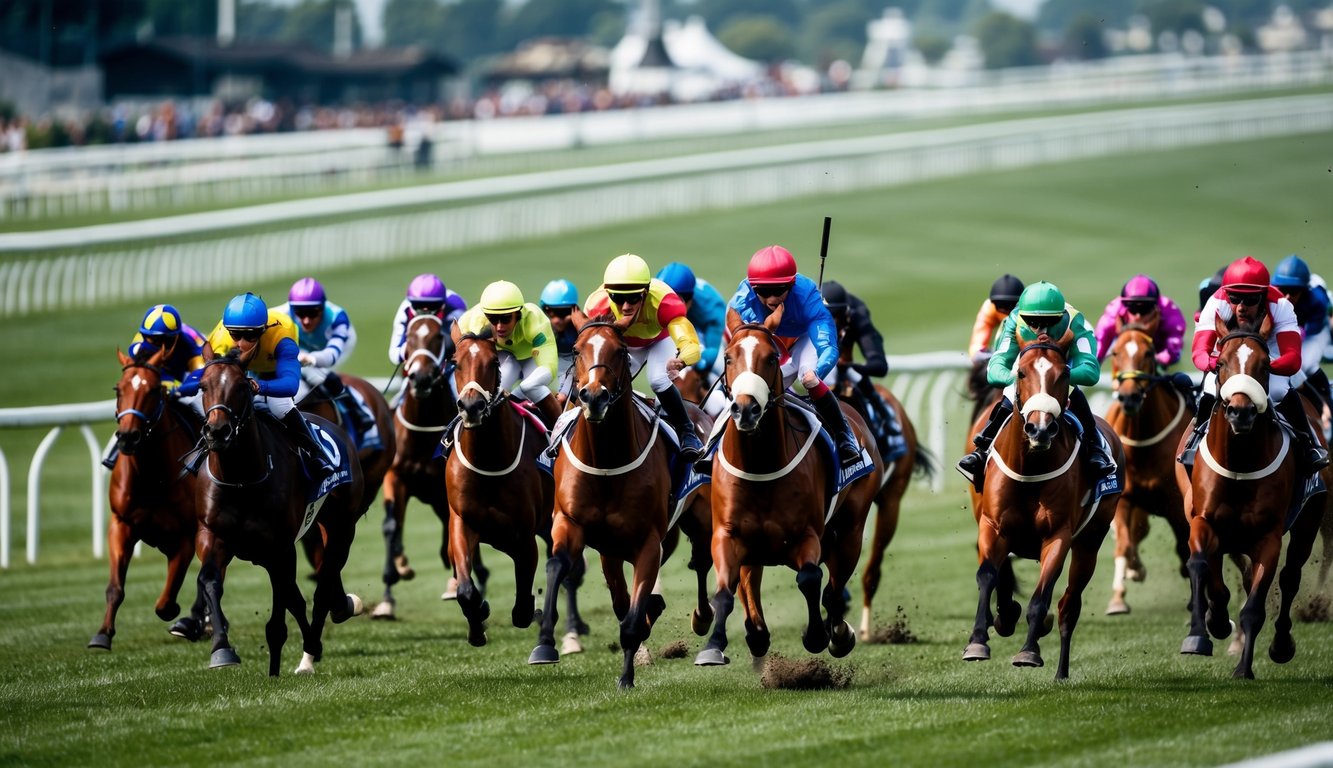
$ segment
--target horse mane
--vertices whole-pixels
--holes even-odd
[[[1150,336],[1152,335],[1148,326],[1141,323],[1128,323],[1130,324],[1125,324],[1120,327],[1118,333],[1123,333],[1127,331],[1135,331],[1143,333]]]
[[[488,326],[479,332],[470,332],[459,335],[459,340],[474,340],[489,341],[494,339],[493,327]]]

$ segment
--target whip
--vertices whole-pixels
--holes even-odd
[[[831,225],[831,216],[824,217],[822,237],[820,252],[820,257],[818,287],[822,290],[822,286],[825,262],[828,254],[828,249]]]

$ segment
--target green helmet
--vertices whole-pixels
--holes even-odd
[[[1054,284],[1044,281],[1027,286],[1023,291],[1018,300],[1015,311],[1021,315],[1044,316],[1059,316],[1064,313],[1066,303],[1062,293]]]

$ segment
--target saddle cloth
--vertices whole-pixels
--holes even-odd
[[[311,486],[308,491],[306,507],[296,538],[298,542],[315,520],[329,493],[337,487],[351,482],[351,462],[354,457],[343,450],[335,435],[329,432],[319,425],[312,422],[310,426],[322,447],[329,464],[337,468],[318,488]]]
[[[340,414],[342,423],[352,438],[358,450],[381,450],[384,446],[374,414],[371,410],[361,394],[355,388],[348,386],[347,390],[351,395],[361,413],[361,419],[353,419],[346,406],[342,401],[335,399],[331,401]],[[365,430],[357,430],[354,425],[358,422],[369,425]]]

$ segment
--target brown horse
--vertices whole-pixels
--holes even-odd
[[[692,630],[701,637],[709,632],[713,615],[707,592],[707,575],[712,566],[711,542],[712,534],[712,513],[711,494],[708,489],[701,488],[693,493],[676,524],[670,527],[663,548],[663,563],[667,562],[677,549],[682,532],[690,541],[690,558],[687,567],[696,573],[697,603],[691,615]],[[689,411],[701,440],[706,440],[712,428],[713,418],[701,410],[710,390],[706,375],[693,366],[685,366],[672,382],[684,400],[698,407]]]
[[[1043,666],[1038,640],[1050,630],[1049,612],[1055,586],[1067,557],[1071,560],[1067,587],[1059,603],[1060,654],[1055,677],[1059,680],[1068,678],[1071,637],[1081,615],[1083,592],[1094,574],[1097,552],[1112,522],[1118,494],[1108,493],[1090,507],[1090,496],[1096,482],[1080,458],[1079,440],[1097,439],[1061,426],[1061,415],[1070,391],[1067,357],[1074,335],[1070,329],[1058,342],[1043,334],[1034,342],[1021,342],[1017,368],[1015,414],[999,429],[985,470],[984,493],[970,490],[978,532],[978,605],[974,627],[962,659],[969,661],[989,660],[989,627],[1005,638],[1013,634],[1021,608],[1013,598],[1015,586],[1010,554],[1039,561],[1040,571],[1027,611],[1028,633],[1020,652],[1011,659],[1015,666]],[[1118,460],[1117,479],[1123,484],[1123,449],[1111,428],[1100,417],[1095,422]],[[973,425],[973,435],[981,430],[988,414],[983,413]],[[990,599],[995,592],[999,611],[992,615]]]
[[[632,362],[622,333],[634,318],[633,314],[613,323],[599,317],[580,328],[575,347],[575,399],[580,411],[555,461],[555,502],[552,531],[552,555],[547,564],[547,588],[538,641],[528,661],[533,664],[559,662],[554,643],[557,592],[576,562],[582,559],[585,545],[598,549],[616,617],[620,620],[620,646],[625,657],[619,683],[623,689],[634,686],[634,656],[665,606],[662,596],[651,593],[658,575],[669,521],[668,501],[671,481],[669,449],[659,434],[659,424],[641,414],[632,389]],[[633,565],[633,590],[626,588],[624,563]]]
[[[1217,405],[1209,418],[1207,435],[1199,448],[1186,496],[1190,528],[1190,557],[1187,564],[1191,587],[1191,628],[1181,647],[1181,654],[1212,655],[1212,637],[1226,638],[1233,629],[1227,612],[1230,594],[1222,574],[1222,554],[1248,556],[1250,563],[1249,592],[1238,617],[1244,643],[1232,677],[1253,679],[1254,642],[1266,618],[1266,599],[1278,567],[1285,524],[1291,525],[1285,563],[1279,577],[1281,603],[1268,656],[1276,663],[1288,663],[1296,653],[1290,610],[1301,582],[1301,570],[1310,554],[1325,512],[1327,498],[1313,497],[1293,522],[1287,520],[1298,478],[1291,436],[1278,424],[1268,398],[1270,316],[1266,314],[1258,327],[1241,325],[1234,330],[1218,318]],[[1326,484],[1333,482],[1328,468],[1321,471]]]
[[[169,622],[179,614],[178,596],[195,551],[197,524],[195,509],[195,477],[189,474],[179,478],[179,459],[196,443],[200,422],[185,408],[172,407],[163,391],[161,366],[166,350],[141,351],[133,358],[117,351],[123,370],[116,388],[116,442],[119,453],[109,484],[110,515],[107,538],[111,577],[106,590],[106,611],[102,625],[87,647],[111,651],[117,612],[125,597],[124,585],[136,542],[143,541],[167,556],[167,580],[154,609],[159,618]],[[203,634],[204,611],[202,598],[198,593],[190,615],[171,626],[170,633],[195,641]]]
[[[727,314],[731,339],[725,353],[725,381],[733,410],[713,459],[713,555],[718,587],[712,601],[715,617],[713,632],[694,662],[703,667],[728,663],[726,623],[739,591],[745,612],[746,642],[756,661],[767,654],[771,637],[763,613],[760,590],[764,565],[786,565],[797,572],[796,582],[806,602],[808,618],[802,644],[812,654],[828,649],[835,658],[845,656],[856,646],[856,634],[845,618],[848,606],[844,591],[859,560],[867,511],[881,484],[882,470],[874,438],[851,406],[840,404],[845,417],[874,461],[874,470],[849,484],[834,498],[828,464],[838,462],[811,445],[820,438],[807,419],[793,412],[799,406],[785,402],[780,344],[773,332],[783,314],[779,308],[762,324],[745,324],[734,311]],[[827,618],[820,616],[822,565],[828,565],[828,582],[821,595]]]
[[[212,667],[232,666],[241,663],[228,638],[228,622],[222,610],[223,580],[228,564],[235,556],[265,568],[272,587],[272,611],[264,632],[269,650],[269,675],[278,676],[287,630],[283,611],[291,613],[302,633],[304,655],[296,673],[310,673],[322,654],[322,629],[330,614],[336,624],[360,613],[360,599],[345,592],[341,578],[362,509],[363,482],[358,462],[349,462],[350,481],[330,490],[315,521],[323,538],[324,558],[318,573],[311,621],[307,622],[305,601],[296,580],[296,542],[307,515],[306,493],[308,482],[300,459],[281,426],[258,414],[246,368],[260,347],[257,343],[246,355],[233,350],[220,358],[205,344],[206,363],[199,388],[206,418],[199,447],[206,451],[205,474],[197,483],[198,553],[202,563],[198,581],[213,620]],[[345,456],[355,451],[349,439],[330,423],[313,416],[309,420],[327,430]]]
[[[1175,476],[1175,449],[1190,427],[1192,408],[1185,395],[1174,386],[1172,376],[1161,371],[1153,341],[1153,329],[1132,324],[1121,327],[1109,351],[1116,398],[1107,410],[1106,419],[1120,438],[1125,451],[1125,484],[1117,506],[1115,520],[1115,566],[1111,598],[1106,611],[1107,615],[1128,614],[1125,579],[1142,582],[1147,574],[1138,549],[1148,532],[1150,513],[1165,518],[1174,535],[1181,576],[1187,576],[1189,526],[1185,518],[1184,501]]]

